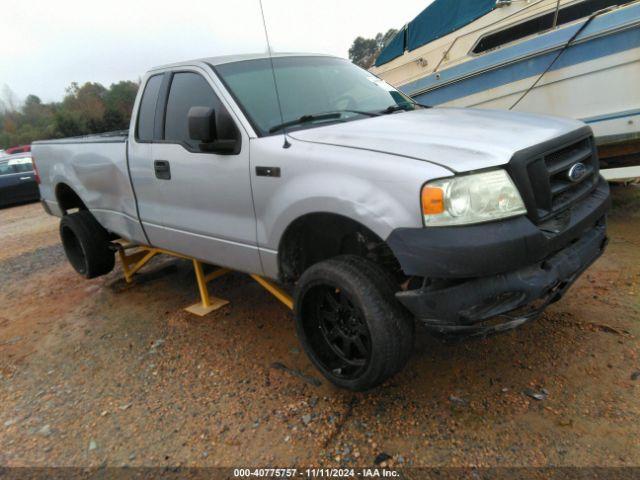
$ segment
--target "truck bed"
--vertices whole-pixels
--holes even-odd
[[[90,210],[101,224],[110,231],[133,241],[145,242],[145,237],[137,215],[136,201],[128,171],[127,145],[128,131],[117,131],[102,134],[34,142],[32,146],[32,151],[41,179],[40,191],[45,206],[53,215],[62,216],[65,211],[77,207],[69,204],[64,194],[66,186],[80,197],[84,206]]]

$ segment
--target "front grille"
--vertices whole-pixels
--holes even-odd
[[[594,181],[597,177],[597,162],[594,162],[594,156],[591,139],[589,138],[545,156],[545,162],[549,176],[551,199],[551,214],[563,210],[572,203],[586,194],[594,188]],[[572,166],[580,162],[586,166],[588,172],[577,182],[571,181],[567,175]]]
[[[584,137],[580,139],[569,140],[556,146],[539,153],[516,155],[510,165],[510,171],[524,198],[531,219],[539,224],[559,214],[586,196],[596,188],[599,176],[597,155],[594,141],[592,136]],[[569,179],[569,170],[578,163],[582,163],[586,168],[586,173],[577,181]]]

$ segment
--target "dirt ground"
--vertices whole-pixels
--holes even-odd
[[[378,390],[358,395],[338,390],[325,382],[300,349],[289,311],[247,276],[235,273],[213,283],[211,291],[232,303],[202,319],[181,310],[197,299],[191,264],[166,258],[156,261],[133,287],[125,286],[119,265],[110,275],[86,282],[67,263],[58,240],[57,219],[46,216],[39,204],[0,209],[0,466],[371,466],[379,455],[391,466],[640,466],[640,188],[622,186],[614,190],[614,210],[610,218],[610,245],[605,255],[539,320],[513,332],[483,340],[447,346],[419,329],[414,355],[406,369]]]

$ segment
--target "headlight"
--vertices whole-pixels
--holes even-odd
[[[526,213],[526,208],[516,187],[506,171],[502,170],[493,171],[448,178],[434,181],[425,185],[422,190],[422,207],[424,219],[426,226],[446,226],[472,224],[521,215]]]

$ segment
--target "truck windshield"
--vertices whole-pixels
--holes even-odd
[[[415,108],[413,101],[379,78],[345,60],[332,57],[296,56],[273,58],[274,72],[269,58],[236,62],[215,66],[215,71],[233,95],[259,134],[264,135],[279,131],[283,123],[291,123],[290,129],[313,128],[324,124],[328,121],[344,121],[368,118],[367,113],[389,113],[401,110],[411,110]],[[283,110],[281,117],[273,81],[274,73]],[[311,121],[298,122],[302,117]],[[320,115],[328,112],[340,115]]]

